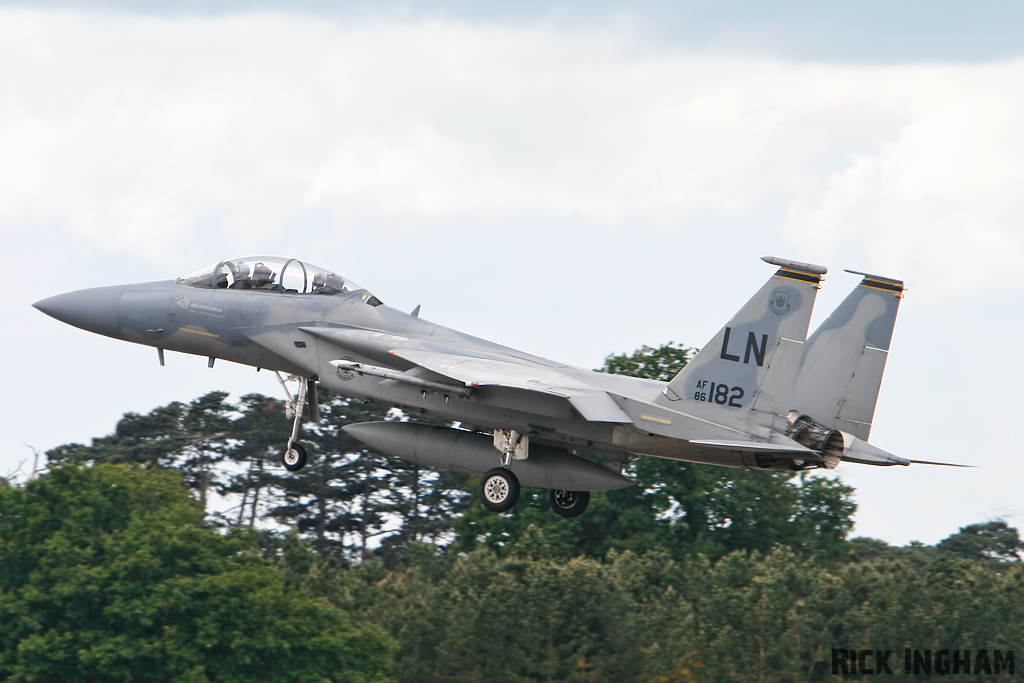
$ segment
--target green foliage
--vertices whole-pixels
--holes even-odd
[[[859,561],[882,559],[887,560],[898,560],[923,569],[947,558],[961,558],[971,560],[998,571],[1021,561],[1024,548],[1017,529],[1010,527],[1003,519],[967,526],[932,547],[914,540],[905,547],[893,547],[878,539],[856,538],[852,540],[852,560]]]
[[[235,532],[225,536],[203,526],[203,508],[189,497],[177,474],[102,464],[91,468],[67,464],[22,487],[0,488],[0,679],[16,682],[43,681],[321,681],[384,682],[391,649],[389,638],[375,626],[354,627],[345,612],[286,584],[280,572],[258,555],[250,532]]]
[[[224,392],[213,392],[186,404],[175,402],[144,415],[129,413],[117,424],[114,434],[93,439],[91,446],[70,443],[47,452],[50,463],[132,463],[158,469],[177,469],[204,505],[210,490],[238,501],[237,507],[215,514],[216,523],[230,527],[253,526],[267,518],[288,526],[313,540],[319,553],[336,553],[355,562],[375,552],[386,556],[391,565],[403,558],[411,542],[445,543],[451,531],[452,520],[467,505],[466,476],[453,473],[440,473],[370,449],[341,430],[346,423],[395,419],[388,409],[335,395],[319,387],[322,423],[305,425],[302,441],[310,454],[310,465],[298,473],[286,472],[280,464],[280,455],[292,426],[282,401],[258,394],[248,394],[232,405]]]
[[[663,549],[677,559],[701,553],[715,559],[736,550],[768,551],[786,545],[805,557],[827,562],[844,561],[851,550],[846,538],[853,525],[852,489],[831,478],[725,469],[650,458],[637,461],[634,472],[639,484],[628,489],[593,493],[590,506],[583,516],[564,520],[549,509],[546,491],[525,490],[517,507],[501,516],[488,512],[475,500],[454,523],[456,534],[452,549],[465,552],[484,546],[496,550],[519,543],[531,526],[541,527],[560,557],[567,558],[582,554],[599,560],[611,550],[641,552]]]
[[[903,561],[876,560],[830,566],[807,562],[786,547],[763,553],[736,551],[713,563],[701,554],[677,560],[664,551],[610,553],[603,561],[580,557],[565,559],[539,527],[530,527],[520,539],[497,550],[484,547],[463,555],[421,553],[401,572],[387,572],[374,562],[340,572],[314,558],[292,562],[287,569],[295,582],[314,586],[321,595],[358,616],[378,623],[400,642],[394,676],[409,683],[508,681],[751,681],[778,682],[831,680],[831,648],[1012,649],[1024,635],[1024,608],[1015,597],[1024,587],[1024,566],[1016,562],[995,573],[983,563],[946,556],[922,568]],[[899,673],[900,657],[892,667]]]
[[[224,440],[231,425],[228,415],[231,408],[226,402],[228,394],[224,392],[211,392],[187,404],[176,402],[156,409],[145,415],[128,413],[119,422],[113,435],[94,439],[91,447],[74,444],[59,447],[48,452],[47,457],[52,464],[94,462],[144,465],[148,467],[176,467],[187,483],[198,492],[201,501],[205,502],[208,491],[217,484],[214,466],[224,458]]]
[[[990,560],[1001,562],[1020,560],[1024,546],[1017,530],[1008,526],[1005,521],[998,520],[985,523],[970,525],[962,528],[956,533],[938,544],[937,550],[973,560]]]
[[[670,382],[695,354],[696,350],[674,342],[670,342],[656,348],[645,345],[630,355],[620,354],[606,357],[602,371],[610,373]]]
[[[416,542],[442,543],[450,531],[452,520],[460,512],[469,496],[463,489],[467,479],[465,475],[438,472],[368,448],[342,430],[344,424],[395,419],[395,414],[374,404],[365,404],[339,396],[320,388],[321,423],[307,427],[305,440],[309,447],[312,464],[299,473],[286,473],[277,483],[283,501],[269,513],[280,522],[293,525],[302,533],[312,533],[321,552],[338,551],[352,559],[363,559],[373,552],[374,540],[380,541],[377,553],[386,556],[390,565],[404,557],[408,544]]]

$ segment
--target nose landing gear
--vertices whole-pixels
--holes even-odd
[[[289,471],[296,472],[304,468],[308,461],[306,449],[298,441],[305,405],[309,396],[310,418],[314,421],[319,421],[320,417],[316,397],[316,388],[314,379],[291,375],[286,380],[281,377],[280,373],[274,372],[277,378],[288,397],[286,404],[286,415],[293,418],[292,432],[281,458],[283,466]],[[300,384],[297,396],[293,397],[286,384],[287,381],[296,381]]]

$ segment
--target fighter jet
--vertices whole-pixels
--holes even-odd
[[[400,421],[349,424],[343,429],[370,447],[425,465],[480,476],[479,493],[483,506],[498,513],[514,507],[522,485],[548,489],[552,510],[566,518],[581,514],[589,504],[590,492],[630,486],[622,465],[636,455],[747,469],[795,471],[836,467],[843,462],[888,466],[920,462],[897,457],[867,442],[898,308],[904,292],[903,281],[854,271],[863,280],[808,339],[812,306],[827,268],[772,256],[761,259],[779,269],[669,383],[607,374],[538,357],[433,323],[388,306],[363,287],[335,272],[295,259],[260,256],[230,259],[173,280],[87,289],[54,296],[33,304],[41,312],[87,331],[156,348],[161,365],[167,350],[225,360],[277,372],[279,380],[299,383],[290,406],[295,421],[282,456],[283,467],[296,472],[308,462],[299,434],[307,406],[310,420],[319,421],[315,382],[343,395],[445,420],[460,426],[440,427]]]

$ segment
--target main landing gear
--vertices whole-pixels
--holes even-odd
[[[485,508],[494,512],[504,512],[510,510],[518,501],[521,487],[518,479],[511,469],[512,460],[526,460],[529,453],[529,437],[514,430],[494,430],[494,447],[501,452],[501,466],[488,470],[481,479],[479,489],[480,499]]]
[[[511,470],[512,460],[527,460],[529,453],[529,437],[512,430],[494,430],[494,447],[502,453],[500,466],[488,470],[481,479],[479,487],[479,497],[484,507],[493,512],[504,512],[513,508],[518,501],[521,488],[519,480]],[[552,510],[562,517],[570,518],[582,514],[588,506],[590,499],[590,491],[550,490],[549,500]]]
[[[282,464],[288,471],[296,472],[304,468],[308,460],[306,450],[298,441],[304,409],[308,400],[310,411],[310,419],[318,422],[320,418],[317,400],[315,380],[293,375],[289,376],[287,380],[283,379],[280,374],[275,372],[278,380],[289,398],[286,404],[286,414],[293,419],[292,431],[286,447],[282,454]],[[296,381],[300,384],[298,394],[293,398],[286,385],[286,381]]]
[[[513,508],[517,502],[520,494],[520,484],[518,479],[512,472],[501,467],[497,467],[486,472],[481,479],[479,489],[480,499],[485,508],[494,512],[504,512]],[[590,491],[549,490],[549,503],[552,510],[561,517],[570,518],[580,515],[587,509],[590,499]]]
[[[557,514],[568,519],[582,514],[587,509],[590,499],[590,491],[584,491],[556,490],[551,490],[549,494],[549,501],[551,509]]]
[[[502,467],[497,467],[486,472],[480,480],[479,494],[482,504],[489,510],[496,512],[504,512],[510,510],[517,503],[520,493],[520,484],[518,478],[509,470]]]

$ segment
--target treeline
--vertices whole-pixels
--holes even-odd
[[[626,467],[636,486],[595,495],[585,515],[567,521],[548,510],[545,496],[528,490],[512,513],[487,513],[476,500],[473,481],[461,475],[435,472],[365,448],[339,429],[348,422],[416,418],[323,393],[321,425],[305,425],[311,464],[300,473],[287,473],[278,460],[290,427],[282,402],[255,393],[235,402],[216,391],[193,401],[126,416],[111,435],[49,451],[50,473],[28,484],[0,489],[0,680],[152,680],[483,681],[814,681],[831,679],[831,649],[1013,650],[1024,634],[1022,546],[1017,530],[1000,521],[968,526],[934,546],[893,547],[877,539],[848,539],[855,509],[852,490],[831,477],[743,471],[639,457]],[[661,379],[675,375],[691,351],[671,344],[607,359],[604,370]],[[1002,680],[1004,674],[952,675],[952,680]],[[901,654],[890,663],[902,674]]]
[[[767,553],[736,551],[713,563],[701,555],[678,561],[665,551],[611,552],[602,560],[580,557],[567,560],[536,527],[502,552],[484,548],[467,554],[423,552],[403,572],[389,572],[376,562],[345,570],[307,555],[304,559],[299,545],[285,555],[290,576],[361,621],[378,625],[397,639],[395,677],[406,682],[607,681],[611,682],[762,681],[784,682],[832,680],[832,648],[893,650],[890,667],[906,681],[930,676],[903,676],[903,648],[955,651],[1000,650],[1004,655],[1024,641],[1024,567],[1017,563],[999,568],[945,553],[924,567],[907,560],[854,561],[830,567],[807,561],[784,546]],[[1004,667],[1001,676],[953,675],[950,680],[1000,680],[1008,676]]]
[[[679,561],[664,551],[610,551],[602,560],[580,556],[565,560],[565,549],[534,524],[512,543],[462,553],[414,542],[399,569],[390,570],[374,558],[352,566],[337,555],[320,553],[295,533],[259,538],[252,529],[219,530],[203,522],[203,510],[173,472],[112,465],[62,465],[27,485],[0,487],[0,679],[10,681],[333,681],[369,682],[665,681],[819,681],[831,678],[831,648],[887,650],[1012,651],[1024,634],[1024,569],[1018,561],[965,559],[947,547],[915,557],[862,559],[823,565],[782,546],[768,553],[737,550],[714,562],[699,554]],[[951,676],[952,680],[1002,680],[1007,672],[1000,674]]]

